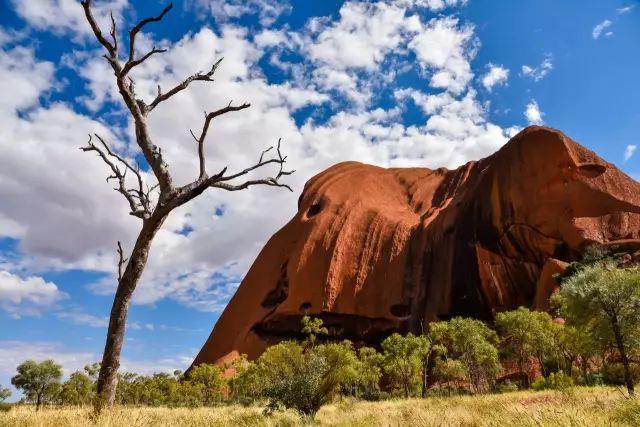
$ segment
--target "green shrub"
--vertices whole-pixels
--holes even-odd
[[[574,386],[574,382],[572,378],[563,372],[555,372],[557,373],[552,373],[547,377],[541,377],[537,379],[532,383],[531,387],[535,390],[544,390],[548,389],[553,390],[566,390]]]
[[[497,385],[496,390],[500,393],[505,393],[518,391],[519,389],[518,385],[510,380],[507,380]]]
[[[578,385],[589,386],[597,386],[605,384],[603,377],[601,373],[594,373],[590,372],[585,375],[580,375],[576,381]]]
[[[600,372],[602,379],[605,384],[616,385],[625,385],[624,370],[624,366],[620,363],[610,363],[605,365]],[[630,365],[630,372],[634,382],[638,382],[640,379],[640,366],[636,365]]]

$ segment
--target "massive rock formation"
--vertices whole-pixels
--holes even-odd
[[[534,126],[523,130],[496,153],[484,159],[467,163],[455,170],[416,168],[382,168],[354,162],[340,163],[313,177],[305,186],[296,216],[267,242],[193,363],[222,362],[243,353],[254,359],[270,344],[298,335],[302,315],[320,315],[333,338],[344,338],[373,345],[395,330],[419,332],[428,321],[460,315],[491,319],[495,312],[523,305],[543,309],[555,286],[553,274],[563,270],[565,263],[576,259],[588,244],[640,239],[640,184],[557,130]]]

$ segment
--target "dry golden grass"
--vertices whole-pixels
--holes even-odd
[[[346,400],[321,408],[314,421],[303,419],[293,411],[279,412],[269,416],[264,416],[260,407],[229,406],[214,408],[116,408],[102,414],[98,419],[92,420],[90,408],[46,408],[37,413],[30,407],[17,407],[6,413],[0,415],[0,426],[84,426],[91,425],[104,427],[135,426],[286,426],[303,425],[364,426],[538,426],[585,426],[594,427],[604,425],[640,426],[640,399],[627,399],[615,388],[600,387],[596,388],[575,388],[568,392],[518,392],[495,395],[399,400],[372,402]]]

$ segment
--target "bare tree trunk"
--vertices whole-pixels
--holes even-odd
[[[524,359],[522,355],[521,354],[518,358],[518,365],[520,377],[521,382],[523,387],[528,387],[529,385],[529,376],[527,372],[525,372],[524,363]]]
[[[423,360],[423,364],[422,369],[423,367],[422,378],[422,390],[421,394],[422,398],[426,398],[427,394],[428,384],[428,371],[430,363],[433,350],[431,348]]]
[[[626,387],[630,396],[634,396],[634,386],[632,376],[630,370],[630,363],[627,355],[625,349],[619,325],[617,319],[613,317],[612,322],[612,326],[616,342],[617,347],[621,357],[624,370],[624,375]]]
[[[128,261],[124,259],[122,248],[118,241],[118,285],[112,307],[102,363],[98,379],[95,410],[99,412],[104,405],[112,405],[116,397],[117,378],[129,304],[133,293],[145,267],[152,240],[171,211],[199,196],[208,188],[215,188],[227,191],[240,191],[256,185],[262,185],[292,189],[278,180],[295,172],[283,169],[286,159],[280,149],[280,139],[275,151],[277,156],[265,156],[274,146],[262,151],[257,162],[235,173],[227,173],[227,167],[210,177],[205,168],[205,140],[213,119],[228,113],[240,111],[249,107],[248,102],[234,107],[230,101],[227,106],[205,114],[204,123],[199,137],[190,131],[198,146],[199,174],[195,180],[181,187],[176,187],[160,147],[154,146],[147,124],[147,116],[158,105],[186,89],[193,81],[214,82],[213,76],[222,59],[215,62],[209,72],[198,72],[189,76],[164,93],[159,85],[156,97],[149,104],[136,95],[134,79],[129,75],[130,71],[152,56],[167,51],[155,47],[141,56],[136,53],[135,43],[137,34],[148,24],[161,21],[173,7],[170,2],[159,15],[143,19],[129,30],[129,49],[124,62],[121,61],[115,18],[111,15],[110,41],[105,37],[93,15],[91,8],[92,0],[82,0],[81,4],[88,22],[97,40],[106,50],[104,57],[112,68],[118,89],[135,125],[136,142],[158,184],[148,187],[137,161],[134,165],[115,151],[97,134],[98,144],[93,143],[91,134],[86,146],[80,148],[86,152],[95,152],[112,171],[107,180],[117,182],[115,190],[124,196],[129,205],[131,215],[143,220],[143,225]],[[247,175],[267,165],[279,166],[277,174],[255,179],[246,179]],[[155,188],[159,188],[159,199],[156,204],[150,194]],[[126,177],[128,171],[137,183],[132,188]],[[126,269],[121,271],[126,262]]]
[[[115,402],[117,383],[117,374],[120,364],[120,359],[125,330],[126,322],[130,300],[145,267],[153,238],[162,225],[168,215],[167,213],[155,214],[145,221],[139,234],[135,245],[127,264],[126,268],[119,281],[112,307],[103,357],[97,384],[97,397],[95,407],[98,411],[104,406],[110,406]]]

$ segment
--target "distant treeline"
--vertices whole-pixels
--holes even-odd
[[[338,396],[351,396],[362,399],[377,400],[398,396],[403,397],[510,391],[525,388],[543,389],[547,388],[564,389],[574,385],[623,384],[633,395],[634,385],[640,378],[640,270],[636,266],[620,267],[619,256],[600,250],[589,252],[582,262],[572,264],[561,279],[561,290],[552,297],[552,313],[538,312],[521,307],[516,310],[498,313],[491,327],[482,321],[461,317],[430,323],[424,334],[418,336],[394,334],[383,340],[379,349],[365,347],[355,348],[350,341],[330,342],[321,319],[304,317],[301,326],[304,341],[286,341],[270,347],[254,362],[241,357],[224,366],[201,364],[188,372],[160,373],[149,376],[127,373],[120,373],[117,391],[117,402],[124,405],[209,406],[228,403],[263,404],[268,411],[284,407],[294,408],[303,414],[313,416],[320,407]],[[18,366],[11,383],[24,392],[24,402],[36,404],[87,405],[94,399],[98,364],[87,366],[62,382],[62,368],[51,360],[39,363],[28,360]],[[0,398],[6,399],[8,390],[0,388]]]

